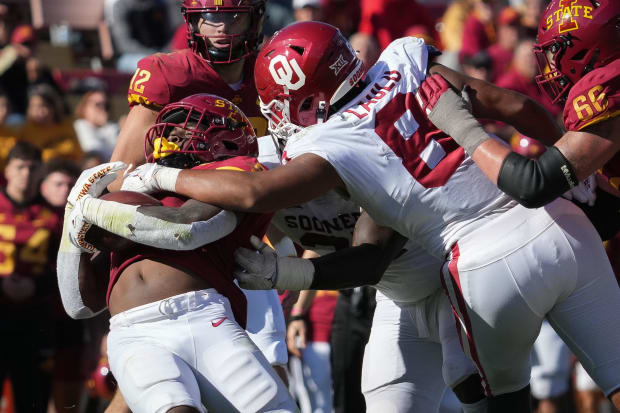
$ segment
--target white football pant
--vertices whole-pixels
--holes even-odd
[[[261,352],[234,319],[228,299],[212,288],[182,294],[134,308],[118,314],[111,318],[108,339],[108,353],[110,366],[125,399],[132,412],[164,413],[173,407],[184,405],[194,407],[200,411],[227,412],[296,412],[297,409],[286,388]]]

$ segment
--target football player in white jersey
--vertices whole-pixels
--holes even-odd
[[[429,50],[421,39],[409,38],[393,41],[360,84],[363,71],[347,41],[334,27],[315,22],[292,24],[275,35],[259,54],[254,74],[265,111],[288,139],[285,151],[286,166],[254,175],[228,171],[182,171],[156,166],[143,166],[125,178],[125,189],[145,191],[162,190],[172,191],[231,210],[272,211],[306,202],[335,189],[359,204],[377,223],[394,229],[394,236],[381,245],[365,244],[314,259],[277,258],[256,239],[253,243],[260,253],[241,249],[235,256],[244,269],[235,272],[242,286],[261,289],[336,289],[376,283],[409,236],[438,258],[449,255],[442,269],[444,286],[456,310],[463,347],[476,364],[489,400],[489,412],[529,412],[529,355],[543,318],[547,318],[608,396],[620,408],[620,335],[609,333],[620,331],[620,293],[596,231],[580,210],[561,198],[542,208],[529,210],[519,205],[496,188],[449,136],[434,128],[415,95],[429,68]],[[529,98],[466,77],[475,116],[507,121],[524,134],[538,139],[561,136],[559,130],[547,113]],[[320,123],[291,135],[298,127]],[[457,75],[443,67],[446,76]]]
[[[486,412],[486,403],[474,366],[462,353],[447,299],[440,290],[439,273],[442,261],[427,253],[413,242],[408,242],[399,256],[390,265],[377,286],[377,303],[370,338],[365,351],[362,375],[362,391],[366,401],[367,411],[437,412],[446,384],[455,390],[465,412]],[[304,248],[323,255],[349,247],[353,244],[353,231],[361,214],[359,206],[333,191],[308,203],[277,211],[271,223]],[[378,228],[365,213],[356,229],[357,243],[374,243],[384,229]],[[259,160],[271,169],[279,165],[274,159],[278,151],[269,137],[259,138]]]

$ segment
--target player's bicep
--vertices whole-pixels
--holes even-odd
[[[335,169],[328,161],[317,155],[307,153],[295,158],[282,167],[254,174],[256,193],[256,204],[266,206],[257,210],[273,211],[307,202],[334,189],[345,189],[345,185]]]
[[[391,228],[378,225],[370,216],[367,212],[363,211],[356,224],[353,236],[353,246],[368,244],[377,245],[386,251],[387,260],[391,261],[402,253],[402,248],[407,239]]]
[[[617,117],[591,125],[579,131],[568,131],[564,135],[555,145],[562,153],[570,163],[574,170],[579,180],[584,179],[593,173],[608,162],[620,149],[620,117]]]
[[[113,153],[111,159],[113,161],[122,161],[128,164],[132,163],[136,166],[145,163],[144,142],[145,136],[147,131],[155,122],[158,112],[153,108],[147,107],[143,105],[134,105],[129,112],[121,130]]]
[[[445,66],[438,64],[434,64],[429,70],[430,74],[440,73],[457,91],[461,91],[465,86],[469,86],[469,97],[471,102],[473,115],[478,118],[498,119],[505,112],[511,112],[516,110],[523,99],[523,95],[517,93],[509,90],[498,87],[488,82],[471,77],[453,70]]]

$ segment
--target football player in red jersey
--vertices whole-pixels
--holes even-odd
[[[110,366],[129,408],[134,412],[167,411],[235,411],[297,411],[288,391],[264,356],[243,330],[247,313],[245,295],[232,281],[233,252],[240,245],[247,245],[249,234],[263,235],[270,221],[271,215],[251,214],[232,216],[233,224],[219,234],[218,241],[192,249],[182,241],[192,233],[214,238],[218,232],[207,219],[220,214],[220,209],[168,193],[156,194],[164,206],[138,207],[94,198],[85,194],[93,185],[82,179],[84,193],[68,200],[74,202],[66,225],[65,248],[59,252],[59,278],[67,279],[75,276],[80,267],[80,277],[87,277],[88,254],[94,247],[89,245],[87,228],[92,224],[133,240],[136,234],[151,230],[156,238],[166,238],[183,246],[187,250],[171,252],[146,246],[135,246],[127,250],[112,253],[107,302],[111,315],[108,351]],[[148,160],[179,168],[220,169],[249,172],[262,170],[256,159],[258,148],[254,131],[248,120],[232,102],[213,95],[197,94],[163,108],[146,137]],[[126,211],[125,220],[113,222],[94,212],[102,209]],[[78,317],[81,309],[72,304],[69,291],[65,289],[64,302],[69,313]],[[156,226],[157,217],[165,217],[177,223],[176,228]],[[73,241],[72,248],[66,244],[67,238]],[[95,215],[104,221],[90,220]]]
[[[261,33],[265,9],[265,0],[182,0],[181,9],[187,28],[188,49],[165,54],[159,53],[142,59],[129,85],[128,100],[131,108],[111,158],[112,161],[121,161],[135,166],[144,163],[142,139],[148,129],[152,126],[159,111],[164,106],[196,93],[211,93],[222,97],[236,104],[250,120],[258,136],[266,135],[267,122],[261,115],[258,104],[258,97],[253,80],[253,71],[256,49],[262,39]],[[285,328],[276,294],[251,292],[250,307],[254,314],[264,309],[269,313],[266,318],[276,320],[262,327],[264,318],[256,317],[261,326],[254,326],[254,318],[250,319],[248,328],[253,339],[265,353],[283,379],[287,376],[282,366],[286,364],[287,356],[284,340]],[[112,184],[110,190],[117,189],[121,186],[119,181]]]
[[[429,94],[437,101],[430,115],[434,123],[453,137],[470,154],[486,175],[504,191],[526,206],[534,207],[544,205],[575,186],[598,169],[602,169],[604,180],[597,180],[607,191],[597,191],[597,197],[604,197],[599,203],[605,217],[603,225],[596,225],[598,211],[588,214],[598,228],[605,226],[604,238],[612,238],[618,230],[620,223],[619,211],[620,143],[620,3],[616,0],[552,0],[541,17],[535,50],[540,72],[536,79],[540,87],[553,101],[564,105],[564,125],[567,132],[536,161],[531,161],[492,140],[467,114],[463,104],[452,90],[442,95],[442,90],[448,90],[439,78],[427,85]],[[442,112],[450,116],[441,116]]]
[[[17,411],[47,412],[50,385],[48,376],[40,368],[42,353],[53,336],[53,308],[55,293],[54,257],[52,252],[57,248],[61,227],[60,217],[48,203],[40,197],[38,190],[38,173],[41,163],[41,150],[28,142],[18,142],[8,154],[8,162],[4,172],[7,183],[0,193],[0,276],[1,290],[0,294],[1,334],[3,338],[0,343],[0,383],[6,378],[11,379]]]
[[[253,82],[254,53],[260,41],[265,8],[265,0],[183,0],[181,9],[187,28],[188,49],[165,54],[158,53],[140,60],[129,86],[128,95],[130,111],[110,160],[137,165],[144,163],[142,139],[148,129],[152,126],[159,111],[164,106],[195,93],[211,93],[229,100],[235,104],[248,116],[259,136],[266,134],[266,120],[261,117],[257,102],[258,97]],[[120,186],[120,181],[114,185]]]

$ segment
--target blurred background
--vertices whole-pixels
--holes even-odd
[[[37,192],[53,207],[63,208],[69,190],[81,170],[108,160],[128,110],[127,89],[139,59],[155,52],[167,52],[186,48],[185,29],[178,0],[1,0],[0,5],[0,167],[5,170],[9,153],[17,142],[28,142],[41,150],[41,169],[33,180]],[[367,67],[371,66],[391,41],[402,36],[421,37],[441,51],[439,62],[470,75],[525,94],[540,102],[556,117],[562,108],[554,106],[539,92],[534,79],[537,70],[532,49],[544,0],[269,0],[264,33],[266,39],[277,30],[295,21],[320,20],[336,26],[348,37]],[[12,383],[20,380],[18,372],[23,360],[35,360],[50,400],[48,411],[94,412],[103,411],[114,390],[114,381],[108,370],[105,353],[106,314],[86,322],[67,319],[59,305],[56,289],[33,288],[24,298],[21,282],[29,276],[0,271],[3,278],[0,302],[0,349],[0,413],[15,413]],[[546,413],[544,399],[558,399],[559,412],[588,412],[611,411],[597,388],[573,372],[574,359],[568,354],[562,356],[561,379],[566,385],[536,394],[539,413]],[[487,123],[486,127],[529,156],[536,156],[542,149],[535,143],[503,124]],[[316,312],[323,315],[308,323],[332,323],[337,293],[330,293],[315,301]],[[304,412],[332,412],[333,406],[316,407],[306,400],[314,388],[306,386],[302,377],[294,389]],[[8,251],[1,247],[9,241],[0,223],[0,260],[5,260]],[[12,343],[14,335],[22,335],[22,329],[35,329],[45,337],[25,336]],[[448,396],[442,411],[457,412],[459,407]],[[372,311],[372,294],[367,294],[364,306]],[[4,192],[9,184],[4,173],[0,179]],[[373,315],[365,312],[367,328]],[[48,321],[41,323],[41,310]],[[52,304],[40,307],[46,299]]]

